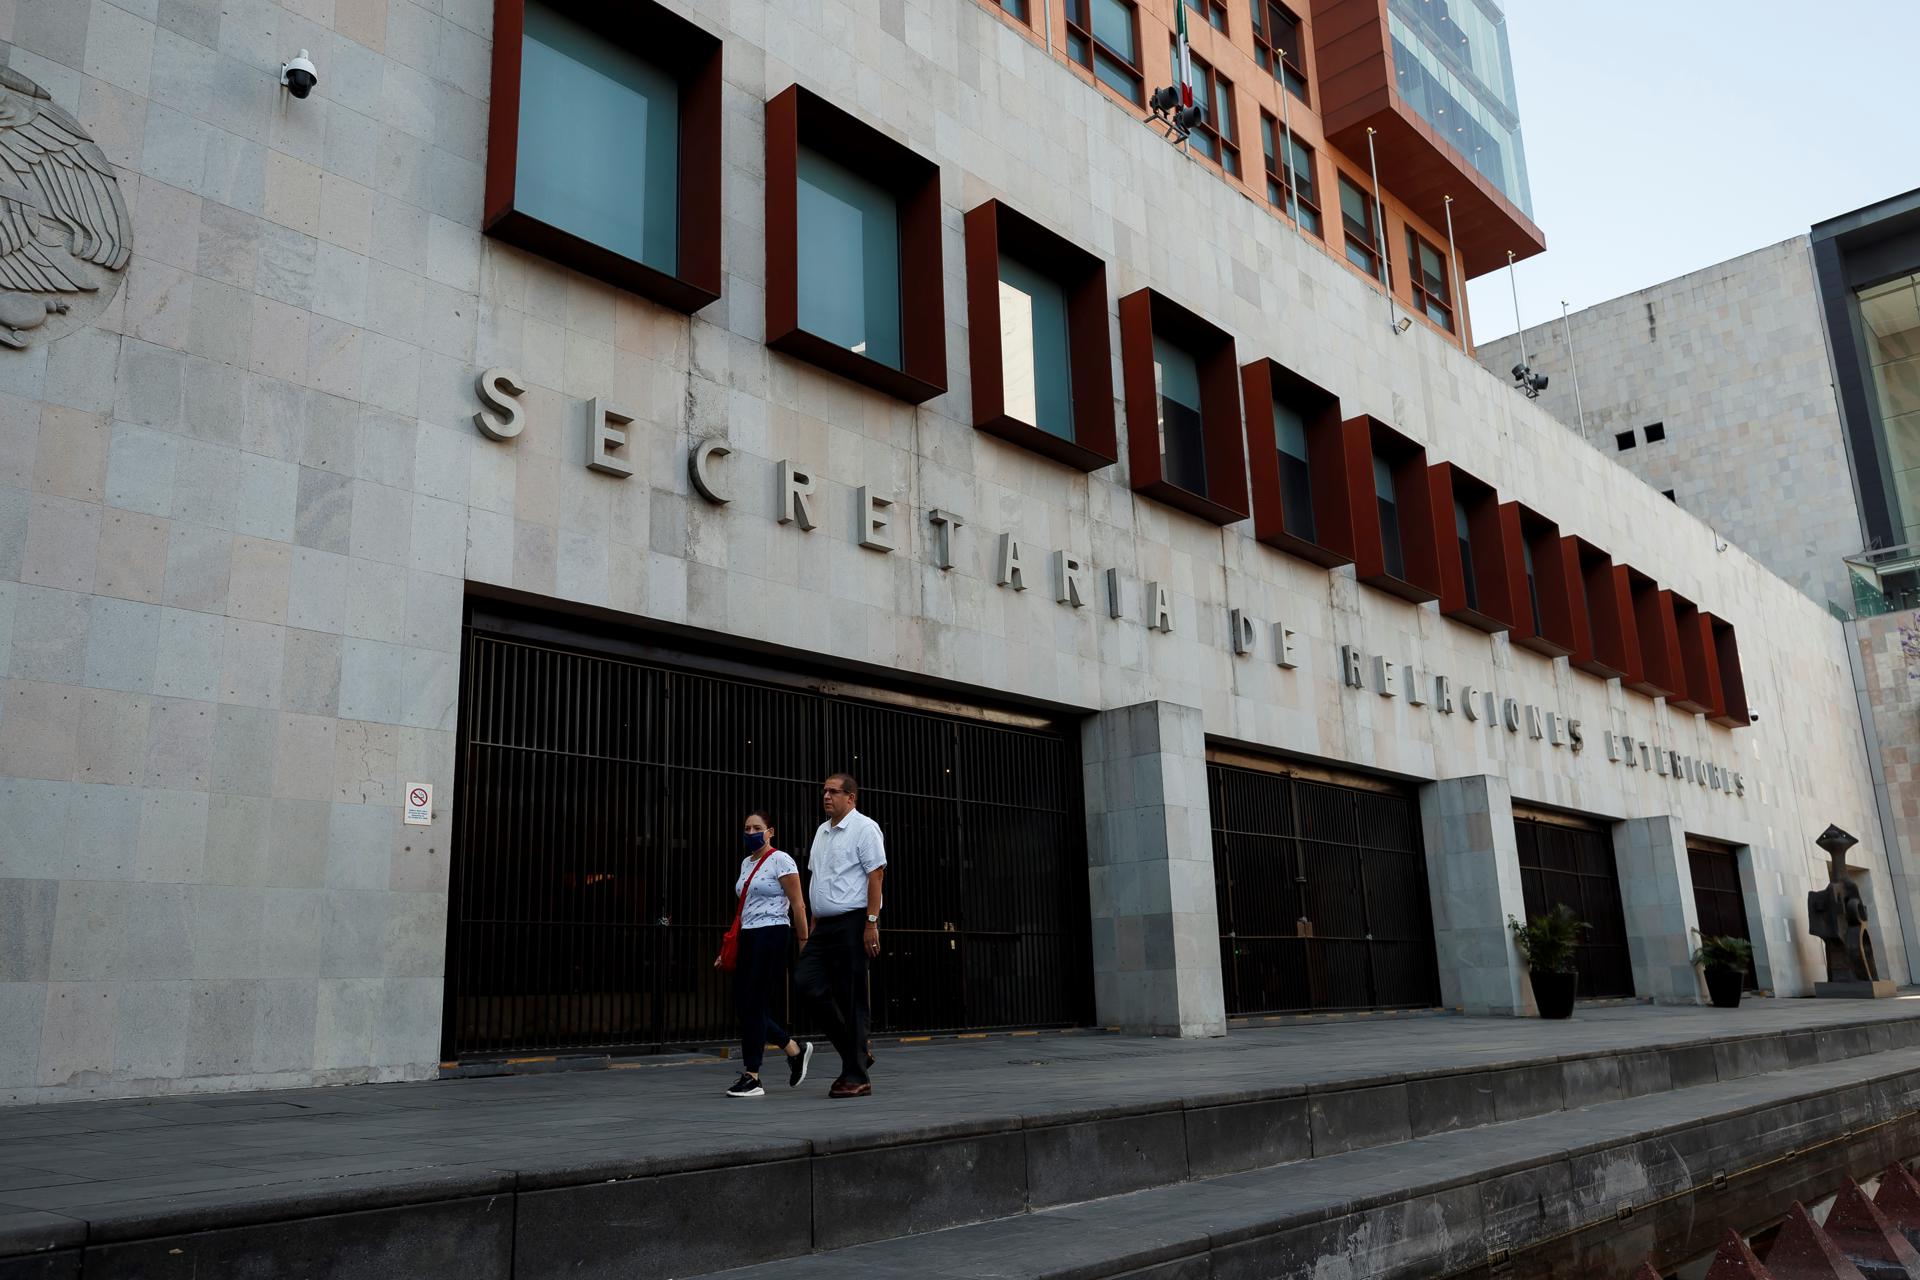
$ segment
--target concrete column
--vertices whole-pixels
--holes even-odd
[[[1094,714],[1083,723],[1082,740],[1088,839],[1093,962],[1097,1016],[1101,1023],[1140,1033],[1194,1037],[1223,1035],[1226,1029],[1203,726],[1200,710],[1159,701]]]
[[[1684,830],[1678,817],[1663,815],[1614,823],[1613,845],[1636,995],[1661,1003],[1698,1004],[1704,1000],[1704,980],[1690,963],[1698,920]]]
[[[1506,779],[1488,774],[1440,780],[1420,787],[1419,800],[1443,1005],[1473,1014],[1532,1014],[1531,984],[1508,931],[1508,917],[1525,918],[1509,786]]]

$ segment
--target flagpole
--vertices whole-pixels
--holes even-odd
[[[1367,134],[1370,165],[1376,209],[1376,246],[1380,256],[1390,314],[1390,327],[1399,333],[1399,320],[1394,302],[1390,260],[1387,253],[1384,230],[1384,206],[1381,199],[1374,140],[1376,130],[1368,125]]]
[[[1454,197],[1449,195],[1443,199],[1448,240],[1449,262],[1449,272],[1452,282],[1456,313],[1460,318],[1459,335],[1463,351],[1468,350],[1470,346],[1467,336],[1465,297],[1459,278],[1458,261],[1451,210]]]
[[[1287,183],[1288,211],[1296,226],[1296,230],[1304,234],[1304,229],[1301,225],[1292,158],[1292,138],[1290,124],[1290,92],[1284,83],[1284,61],[1282,61],[1282,78],[1280,82],[1283,112],[1284,149],[1284,166]],[[1277,48],[1274,56],[1284,58]]]
[[[1577,360],[1575,356],[1568,312],[1568,304],[1564,299],[1562,303],[1563,315],[1563,332],[1568,348],[1569,360],[1572,374],[1577,416],[1583,440],[1587,438],[1577,365]]]
[[[1515,271],[1515,254],[1510,249],[1507,254],[1511,289],[1513,297],[1516,327],[1522,357],[1521,364],[1530,371],[1530,362],[1528,358],[1524,336],[1524,330],[1521,324],[1520,311],[1517,294],[1517,281]]]

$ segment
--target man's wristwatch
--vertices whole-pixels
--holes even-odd
[[[871,925],[877,925],[879,918],[878,914],[866,914],[866,922]]]

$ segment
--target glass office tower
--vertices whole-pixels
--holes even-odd
[[[1489,0],[1388,0],[1388,15],[1396,88],[1401,98],[1475,168],[1531,219],[1532,209],[1504,14]]]

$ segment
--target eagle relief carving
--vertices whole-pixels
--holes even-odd
[[[75,118],[52,103],[43,87],[9,69],[0,68],[0,345],[20,349],[36,340],[49,341],[92,321],[109,303],[130,257],[132,227],[111,163]]]

